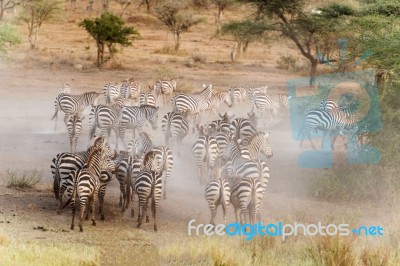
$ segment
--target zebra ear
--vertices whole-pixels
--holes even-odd
[[[242,139],[238,139],[237,142],[239,144],[241,144],[243,142]]]
[[[204,90],[206,87],[206,85],[205,84],[202,85],[203,87]]]

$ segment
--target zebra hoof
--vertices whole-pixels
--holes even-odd
[[[157,230],[157,225],[154,225],[154,231],[157,232],[158,228]]]
[[[149,223],[149,218],[150,217],[146,216],[146,223]]]
[[[140,228],[141,224],[142,223],[138,223],[137,228]]]
[[[84,227],[80,226],[80,232],[83,232],[83,228]]]
[[[119,202],[119,207],[122,207],[122,202]]]
[[[105,216],[103,215],[101,215],[101,220],[104,221],[105,220]]]
[[[85,220],[88,220],[90,218],[87,216],[86,215]]]
[[[96,226],[96,223],[93,219],[92,224],[92,226]]]
[[[61,210],[57,210],[57,214],[60,215],[61,214]]]
[[[134,217],[134,210],[131,210],[131,217]]]
[[[73,230],[74,230],[74,225],[71,225],[70,229]]]

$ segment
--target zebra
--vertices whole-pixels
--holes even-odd
[[[319,109],[322,110],[328,111],[339,107],[334,100],[328,99],[324,99],[326,100],[322,100],[320,104]]]
[[[277,115],[279,107],[279,102],[273,101],[271,97],[266,94],[262,93],[258,93],[253,95],[253,104],[258,113],[261,119],[264,115],[264,112],[268,110],[272,112],[272,118],[275,118]]]
[[[98,196],[99,202],[99,212],[101,215],[101,220],[105,220],[103,207],[104,209],[104,200],[107,186],[111,181],[113,176],[116,172],[116,165],[113,161],[108,159],[106,162],[106,166],[104,170],[103,168],[101,172],[99,177],[100,183]]]
[[[97,105],[91,109],[89,117],[89,139],[92,139],[95,133],[96,128],[100,128],[102,136],[107,134],[107,138],[110,139],[111,131],[112,129],[117,136],[118,125],[122,110],[122,109],[114,107],[103,105]]]
[[[246,89],[238,87],[234,88],[231,88],[227,91],[230,93],[232,106],[234,106],[239,103],[244,102],[246,99]]]
[[[117,151],[118,149],[118,143],[120,138],[125,148],[125,142],[124,137],[126,129],[131,128],[133,129],[133,140],[135,137],[135,129],[140,132],[146,120],[151,124],[153,130],[157,130],[157,122],[158,116],[157,112],[160,107],[156,107],[148,105],[144,105],[139,107],[135,106],[127,107],[122,108],[121,118],[120,118],[117,137],[116,146]]]
[[[61,93],[63,93],[70,94],[71,90],[70,85],[67,83],[65,83],[61,89]]]
[[[120,88],[120,91],[119,96],[124,98],[133,99],[137,101],[138,100],[140,95],[141,87],[139,82],[134,80],[135,79],[130,78],[127,82],[126,79],[122,84]]]
[[[144,216],[147,216],[147,207],[150,199],[151,201],[151,206],[152,214],[154,222],[154,231],[157,231],[156,215],[156,211],[158,207],[161,198],[161,194],[163,189],[162,174],[160,168],[159,162],[156,158],[157,155],[155,151],[151,151],[146,154],[143,162],[144,168],[138,175],[134,183],[135,191],[138,196],[139,200],[139,211],[137,228],[140,228]],[[149,170],[149,168],[152,169],[154,170]]]
[[[223,102],[229,107],[233,106],[232,105],[232,99],[230,96],[230,92],[228,91],[224,91],[222,92],[218,92],[212,95],[211,98],[208,108],[209,110],[210,108],[210,115],[213,114],[216,116],[217,114],[217,110]]]
[[[120,88],[117,83],[114,83],[113,85],[110,83],[106,83],[103,88],[103,92],[106,102],[107,105],[109,105],[113,104],[114,100],[120,95]]]
[[[333,150],[334,143],[337,137],[337,133],[342,134],[344,129],[352,129],[355,131],[354,129],[358,129],[357,122],[357,118],[352,112],[349,108],[343,107],[340,107],[328,110],[323,110],[317,109],[308,111],[306,115],[302,126],[299,131],[299,138],[301,137],[300,147],[301,145],[301,148],[304,141],[304,135],[307,135],[313,149],[317,149],[311,139],[311,134],[319,130],[323,131],[323,134],[321,148],[323,148],[323,143],[328,132],[330,133],[331,147]]]
[[[163,100],[164,106],[167,106],[168,105],[168,101],[172,101],[171,100],[173,93],[176,89],[176,80],[174,79],[170,79],[172,80],[158,80],[154,86],[154,90],[156,95],[156,98],[158,98],[160,94],[163,94]],[[169,99],[167,99],[167,95],[169,95]]]
[[[114,151],[110,149],[110,148],[107,142],[103,144],[103,143],[95,141],[101,138],[105,137],[94,137],[94,144],[85,151],[77,153],[60,153],[55,156],[52,161],[51,168],[54,180],[53,188],[54,188],[55,197],[59,202],[57,213],[60,214],[62,209],[62,202],[64,194],[67,190],[67,195],[71,195],[74,183],[70,176],[70,173],[78,169],[81,169],[87,161],[91,153],[94,149],[98,149],[100,147],[104,147],[106,150],[106,155],[109,157],[114,157],[115,155]]]
[[[244,142],[248,141],[257,131],[258,123],[256,115],[253,110],[255,109],[253,108],[250,113],[247,113],[248,117],[249,118],[237,118],[232,121],[230,125],[230,132],[234,137],[235,140],[241,139]]]
[[[207,86],[203,85],[204,89],[201,92],[193,94],[189,94],[179,93],[174,96],[171,101],[173,108],[173,112],[188,112],[189,115],[194,115],[193,128],[194,133],[194,125],[197,124],[199,112],[207,109],[211,98],[212,92],[212,86],[211,84]]]
[[[70,141],[70,149],[72,153],[76,152],[76,148],[78,139],[82,129],[82,121],[84,118],[80,113],[76,113],[70,115],[67,120],[67,128],[68,134]]]
[[[273,153],[268,139],[270,133],[260,132],[258,132],[251,138],[247,144],[248,145],[241,145],[241,155],[243,158],[250,159],[257,159],[258,155],[260,152],[268,158],[269,158],[273,157]]]
[[[225,112],[225,114],[223,115],[219,114],[219,115],[221,119],[212,121],[209,125],[210,134],[216,134],[220,132],[225,132],[229,133],[230,131],[230,123],[231,119],[233,119],[235,115],[234,114],[230,116]]]
[[[88,160],[83,167],[74,171],[69,174],[69,179],[72,179],[74,183],[72,193],[67,202],[63,207],[64,209],[69,203],[72,208],[72,215],[71,230],[74,230],[75,208],[75,201],[76,197],[79,197],[80,207],[80,219],[79,226],[81,232],[83,231],[82,222],[86,206],[88,203],[90,197],[92,201],[92,205],[91,209],[93,210],[92,217],[92,225],[96,226],[95,217],[95,208],[100,186],[100,175],[102,169],[111,170],[105,168],[109,165],[107,161],[108,157],[107,156],[110,150],[104,137],[100,137],[95,140],[94,147],[90,152]]]
[[[51,120],[55,119],[55,129],[56,131],[57,120],[59,109],[65,113],[64,122],[66,126],[68,117],[72,113],[82,113],[87,106],[92,105],[92,106],[97,105],[98,101],[99,93],[93,92],[86,92],[79,95],[73,95],[65,93],[61,93],[56,97],[55,102],[55,112]]]
[[[254,97],[254,95],[255,95],[259,93],[267,94],[268,88],[268,86],[262,86],[260,87],[250,87],[247,91],[248,96],[250,101],[252,101]]]
[[[145,105],[156,106],[156,98],[153,92],[149,91],[150,92],[143,92],[140,94],[140,98],[139,100],[140,106]]]
[[[204,175],[203,171],[205,167],[209,170],[214,168],[215,161],[219,153],[217,141],[215,137],[204,135],[206,136],[201,136],[197,138],[192,148],[192,152],[196,160],[198,179],[200,183],[204,183]]]
[[[177,145],[181,145],[183,138],[187,136],[189,129],[189,127],[187,119],[187,113],[183,114],[175,112],[168,112],[163,118],[161,124],[162,130],[165,137],[165,144],[166,146],[170,146],[170,141],[175,144]]]
[[[170,148],[165,146],[155,146],[157,147],[153,147],[153,149],[149,152],[154,152],[155,156],[155,158],[157,161],[157,165],[159,165],[161,174],[161,176],[165,170],[165,177],[162,182],[163,182],[163,199],[167,198],[166,194],[167,180],[170,178],[172,171],[174,163],[174,158],[172,152]],[[155,171],[155,169],[150,169],[148,170]]]
[[[245,177],[243,178],[236,178],[231,181],[231,195],[230,199],[232,204],[234,208],[235,217],[237,222],[239,222],[239,217],[238,213],[240,209],[240,224],[247,224],[247,213],[250,219],[250,224],[254,224],[259,214],[263,193],[263,188],[261,182],[258,178]]]
[[[142,167],[142,160],[133,157],[127,154],[125,154],[121,160],[117,163],[116,168],[116,177],[119,182],[120,186],[120,194],[119,207],[122,207],[122,213],[128,208],[131,198],[131,194],[133,197],[133,184],[132,180],[135,180]],[[134,214],[133,207],[131,211],[132,218]]]
[[[207,184],[204,195],[208,203],[210,209],[211,215],[211,219],[210,224],[215,225],[215,218],[218,206],[221,205],[223,212],[224,224],[226,224],[226,215],[227,211],[230,201],[231,192],[229,183],[226,179],[221,177],[221,169],[217,169],[216,177]]]
[[[139,137],[135,139],[130,141],[127,146],[128,155],[129,154],[135,158],[142,158],[145,154],[153,149],[153,143],[149,135],[145,132],[139,132]]]

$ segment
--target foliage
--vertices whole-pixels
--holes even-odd
[[[53,19],[58,15],[61,8],[61,2],[58,0],[25,0],[22,5],[22,11],[20,15],[19,19],[23,22],[28,25],[28,39],[31,45],[31,48],[35,48],[38,33],[43,23],[47,22]]]
[[[94,20],[88,19],[84,19],[79,25],[85,29],[96,41],[98,50],[97,57],[97,63],[99,67],[104,61],[104,49],[105,45],[107,46],[110,54],[110,58],[112,58],[114,54],[115,49],[114,44],[121,44],[122,46],[126,46],[131,45],[130,39],[133,39],[141,35],[132,27],[125,27],[123,22],[120,18],[116,16],[111,13],[106,12],[101,15],[101,18],[95,18]]]
[[[40,182],[42,174],[44,174],[40,171],[36,170],[24,171],[20,172],[16,171],[12,171],[8,170],[6,179],[7,181],[7,187],[9,188],[20,189],[31,188],[33,187]]]
[[[18,5],[22,3],[23,0],[0,0],[0,21],[3,20],[4,14],[4,13],[6,10],[10,10],[14,8]]]
[[[167,2],[158,8],[156,10],[156,15],[159,20],[168,27],[169,30],[173,33],[175,45],[174,46],[175,51],[178,51],[180,44],[180,35],[185,32],[186,32],[193,26],[199,24],[204,20],[201,18],[196,18],[192,15],[182,11],[187,7],[187,3],[183,2],[173,1],[169,1],[171,2]]]
[[[219,32],[221,31],[222,15],[224,10],[233,5],[236,1],[234,0],[212,0],[212,1],[216,6],[218,10],[216,17],[217,29],[218,33]]]
[[[249,43],[253,42],[257,40],[266,40],[267,35],[266,33],[268,30],[273,28],[273,25],[268,25],[264,22],[248,20],[242,21],[232,21],[222,25],[221,32],[220,30],[221,35],[225,35],[232,36],[237,43],[239,52],[241,52],[241,48],[243,48],[243,52],[246,52],[247,46],[248,48]]]
[[[393,16],[400,17],[400,2],[396,0],[384,0],[378,2],[372,3],[365,8],[364,13],[364,14],[368,14],[387,16]]]
[[[0,58],[5,58],[8,49],[12,48],[12,47],[21,43],[21,40],[17,32],[17,30],[15,26],[5,23],[0,23]]]
[[[298,58],[292,55],[286,55],[288,56],[282,55],[277,61],[277,68],[280,69],[287,70],[291,70],[295,69]]]

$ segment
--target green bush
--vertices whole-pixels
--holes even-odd
[[[18,189],[22,189],[31,188],[33,187],[40,182],[43,173],[42,172],[35,169],[34,170],[30,170],[18,171],[14,170],[14,171],[7,170],[6,179],[8,188]]]
[[[288,70],[294,70],[296,67],[296,63],[297,65],[298,58],[292,55],[286,55],[288,56],[282,55],[281,55],[279,59],[276,61],[278,70],[279,69]]]

